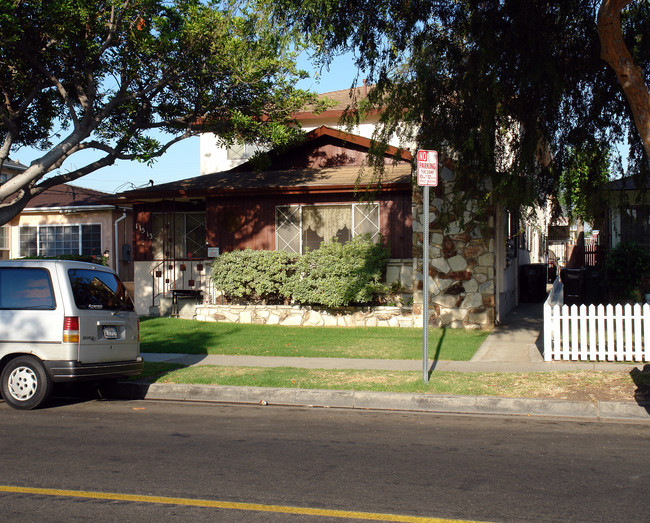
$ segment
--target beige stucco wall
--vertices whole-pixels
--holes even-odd
[[[25,226],[50,225],[94,225],[99,224],[101,228],[101,252],[109,251],[109,265],[119,272],[121,278],[126,281],[133,280],[133,262],[124,260],[122,252],[115,252],[115,221],[125,216],[125,211],[121,209],[116,211],[112,209],[97,211],[82,211],[78,212],[52,211],[45,211],[36,213],[26,212],[13,219],[9,224],[10,244],[9,258],[17,258],[20,253],[20,237],[19,228]],[[122,249],[123,243],[132,244],[132,213],[128,211],[125,219],[118,222],[118,251]]]
[[[101,238],[101,247],[103,253],[107,249],[111,254],[113,250],[112,243],[112,211],[107,211],[103,212],[83,212],[75,213],[47,212],[35,214],[29,213],[21,214],[18,218],[11,222],[11,257],[18,257],[20,250],[20,240],[19,227],[24,226],[49,225],[100,224],[102,233]]]

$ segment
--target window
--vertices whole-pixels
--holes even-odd
[[[123,310],[134,311],[133,303],[126,293],[124,286],[120,280],[112,273],[97,270],[77,269],[70,269],[68,272],[75,301],[77,308],[81,310]]]
[[[646,249],[650,250],[650,206],[633,206],[627,208],[621,209],[621,220],[620,225],[622,242],[635,242],[640,246]]]
[[[250,144],[235,144],[227,148],[227,160],[243,160],[251,158],[254,154],[264,149],[256,145]]]
[[[379,204],[350,204],[348,205],[322,205],[282,206],[276,207],[276,249],[289,252],[302,253],[308,250],[318,249],[322,242],[329,243],[335,239],[343,244],[356,236],[367,235],[376,243],[380,238],[379,211]]]
[[[10,232],[11,230],[9,226],[5,225],[0,227],[0,259],[9,259],[10,247],[11,241]]]
[[[51,281],[47,270],[34,268],[1,268],[0,273],[0,309],[38,309],[51,310],[55,309],[55,301]]]
[[[154,259],[169,259],[202,258],[207,257],[206,241],[205,212],[180,213],[154,213],[153,218],[153,251]]]
[[[101,255],[101,224],[91,225],[45,225],[20,227],[20,256],[40,256],[77,255]]]
[[[517,258],[518,254],[518,244],[517,237],[520,232],[518,216],[510,211],[505,211],[504,230],[506,241],[506,266],[508,266],[511,259]]]

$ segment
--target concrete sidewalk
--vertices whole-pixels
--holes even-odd
[[[126,394],[130,397],[153,399],[192,401],[206,401],[249,404],[310,406],[481,414],[553,416],[621,420],[650,420],[650,405],[640,405],[635,402],[578,402],[550,399],[518,399],[478,396],[457,396],[445,395],[324,390],[282,389],[243,387],[154,384],[131,384]],[[640,370],[642,365],[611,363],[567,362],[544,362],[541,354],[542,304],[520,304],[487,338],[470,362],[429,361],[431,371],[482,372],[539,372],[585,370],[629,372],[636,367]],[[190,366],[199,365],[269,367],[290,367],[320,369],[356,369],[422,371],[422,360],[380,360],[325,358],[311,358],[143,353],[144,361],[177,363]]]

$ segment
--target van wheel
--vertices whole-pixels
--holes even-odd
[[[6,403],[13,408],[27,410],[33,409],[39,406],[50,396],[52,389],[52,382],[43,365],[38,359],[30,356],[20,356],[10,361],[2,371],[1,380],[2,395]]]

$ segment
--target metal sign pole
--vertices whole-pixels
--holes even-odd
[[[423,381],[428,383],[429,379],[428,347],[429,323],[429,250],[429,214],[430,210],[429,205],[429,185],[423,186],[424,214],[423,252],[423,336]]]
[[[429,186],[438,186],[438,155],[437,151],[429,150],[418,150],[418,185],[423,187],[424,220],[423,245],[423,265],[422,269],[423,279],[423,381],[428,383],[429,379],[428,339],[429,331],[429,248],[430,236],[429,231],[430,225]]]

